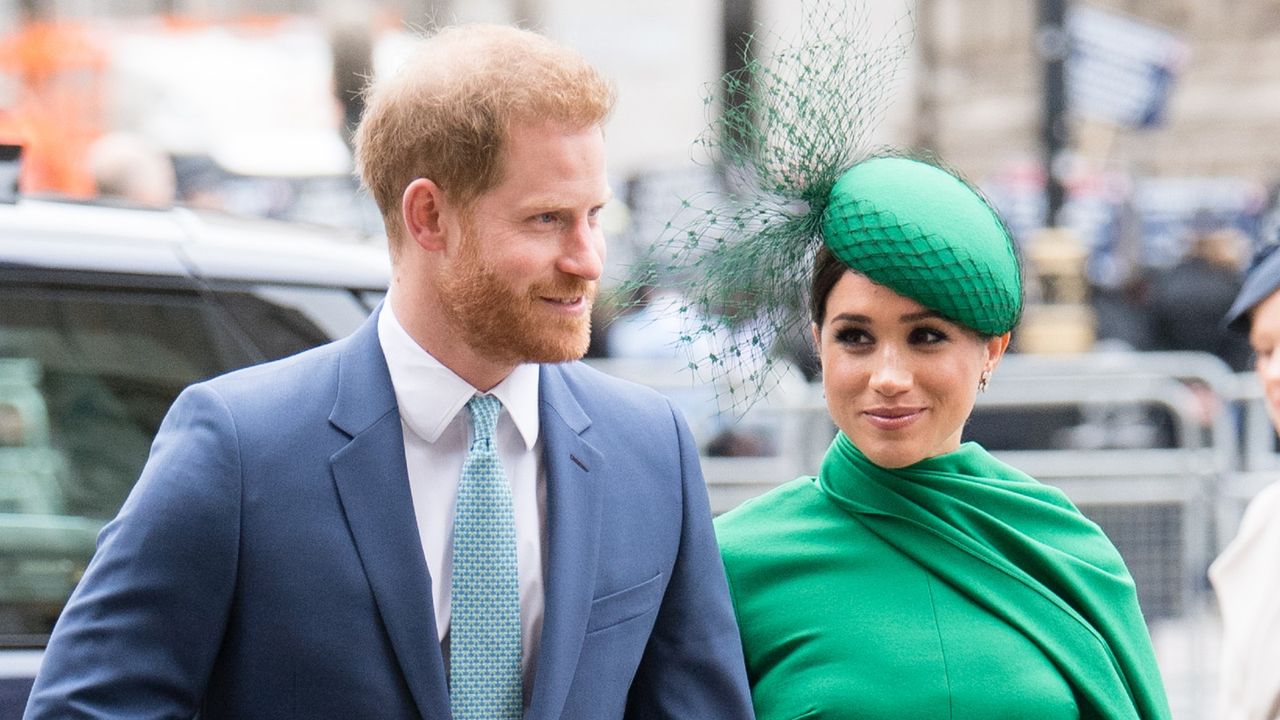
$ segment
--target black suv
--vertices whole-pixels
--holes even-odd
[[[292,354],[350,333],[381,299],[390,277],[386,247],[322,229],[197,213],[186,209],[152,210],[23,198],[0,206],[0,719],[20,716],[47,636],[92,554],[97,532],[117,511],[140,472],[161,419],[180,390],[187,384],[240,367]]]

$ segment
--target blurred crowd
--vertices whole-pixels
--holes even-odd
[[[1167,268],[1139,268],[1116,290],[1097,288],[1094,293],[1094,306],[1097,314],[1099,339],[1116,346],[1142,351],[1201,351],[1213,354],[1237,372],[1247,369],[1252,358],[1245,338],[1225,331],[1222,320],[1240,289],[1254,241],[1238,229],[1207,224],[1191,231],[1184,257]]]

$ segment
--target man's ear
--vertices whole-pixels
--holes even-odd
[[[418,178],[407,186],[402,197],[402,217],[408,240],[428,251],[441,251],[445,249],[448,224],[449,208],[448,202],[438,185],[426,178]]]

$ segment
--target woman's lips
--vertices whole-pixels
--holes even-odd
[[[863,415],[872,426],[883,430],[900,430],[914,423],[923,415],[925,408],[917,407],[903,408],[874,408],[863,411]]]

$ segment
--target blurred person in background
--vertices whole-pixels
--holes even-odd
[[[609,357],[633,359],[682,359],[690,349],[682,346],[679,340],[690,325],[697,326],[706,321],[691,316],[686,302],[676,289],[646,285],[636,289],[618,314],[608,321],[606,339]],[[691,348],[694,353],[710,352],[707,347]]]
[[[1246,370],[1250,359],[1248,343],[1238,334],[1223,328],[1222,319],[1241,289],[1248,239],[1232,228],[1214,228],[1196,234],[1186,256],[1171,268],[1155,275],[1149,283],[1148,305],[1153,327],[1153,350],[1201,351],[1215,355],[1237,372]]]
[[[0,114],[0,138],[25,146],[21,171],[23,192],[49,192],[84,198],[93,196],[92,178],[84,161],[88,146],[102,133],[105,75],[109,65],[107,55],[89,24],[60,16],[58,4],[39,0],[18,0],[15,26],[11,32],[0,32],[0,94],[6,95]]]
[[[96,140],[89,148],[88,163],[98,197],[153,207],[168,207],[174,203],[176,191],[176,177],[173,163],[167,154],[157,146],[138,136],[126,133],[109,133]]]
[[[1272,720],[1280,715],[1280,592],[1280,483],[1272,483],[1249,502],[1236,536],[1209,568],[1209,576],[1216,593],[1222,622],[1218,704],[1214,717],[1220,720]],[[1238,296],[1226,315],[1226,324],[1229,330],[1247,336],[1255,358],[1255,369],[1263,387],[1267,411],[1274,426],[1280,429],[1280,254],[1273,243],[1255,255]]]
[[[1240,291],[1249,241],[1239,230],[1222,226],[1211,218],[1198,215],[1191,223],[1196,230],[1187,254],[1174,266],[1153,275],[1149,282],[1146,310],[1152,328],[1152,351],[1196,351],[1211,354],[1220,359],[1235,373],[1247,369],[1251,356],[1247,341],[1243,336],[1224,327],[1222,319]],[[1221,409],[1221,398],[1203,382],[1192,380],[1185,383],[1197,399],[1197,411],[1203,442],[1211,442],[1212,425]]]
[[[366,0],[355,2],[348,0],[327,0],[324,6],[328,29],[328,39],[332,57],[332,74],[333,94],[342,111],[341,134],[349,149],[354,150],[354,135],[365,106],[364,86],[374,74],[373,57],[374,35],[374,7]]]
[[[11,447],[21,447],[27,444],[27,433],[26,422],[20,409],[12,403],[0,401],[0,448]]]
[[[657,286],[645,285],[634,290],[622,304],[622,309],[607,321],[604,342],[608,356],[624,358],[670,358],[676,356],[676,341],[681,330],[680,317],[676,311],[678,299],[665,294]]]
[[[300,355],[195,385],[179,396],[160,429],[145,470],[119,515],[102,532],[97,553],[56,625],[31,695],[26,717],[379,718],[531,719],[576,718],[750,718],[751,712],[742,656],[693,441],[682,418],[661,395],[575,364],[588,345],[590,310],[605,257],[598,214],[609,199],[602,128],[613,104],[613,90],[579,54],[531,32],[492,25],[448,28],[425,42],[397,74],[374,85],[356,135],[357,164],[387,226],[393,269],[388,298],[353,336]]]

